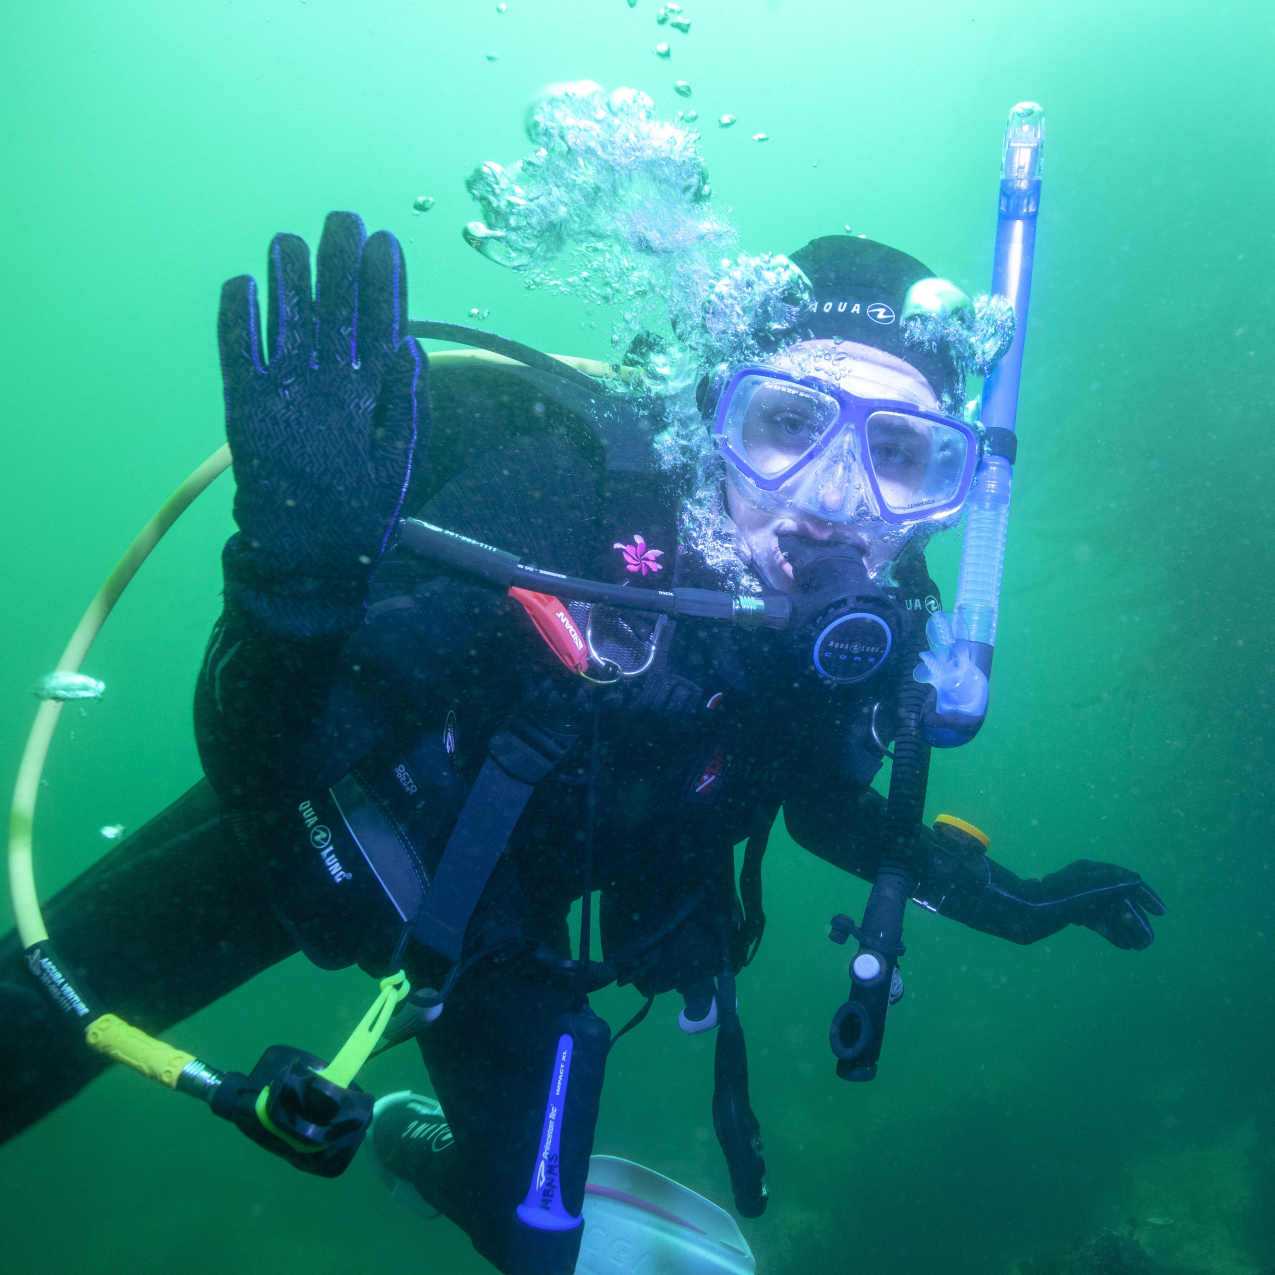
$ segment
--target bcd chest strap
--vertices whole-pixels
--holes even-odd
[[[489,741],[489,753],[465,801],[412,927],[415,938],[451,962],[459,962],[466,928],[481,895],[537,783],[551,772],[576,742],[578,735],[550,731],[516,715]]]

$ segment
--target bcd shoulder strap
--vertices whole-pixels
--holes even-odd
[[[516,715],[491,739],[485,761],[467,797],[414,922],[413,933],[417,939],[453,963],[460,959],[466,928],[481,895],[534,788],[568,753],[579,736],[546,730]]]

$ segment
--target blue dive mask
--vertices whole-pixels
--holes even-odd
[[[946,516],[960,508],[968,496],[978,458],[978,436],[965,422],[900,401],[861,398],[828,381],[758,366],[746,366],[734,372],[718,400],[711,432],[735,471],[732,477],[746,494],[765,507],[779,512],[796,508],[828,521],[845,522],[867,513],[893,525],[906,525]]]

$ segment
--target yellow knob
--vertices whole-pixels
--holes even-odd
[[[941,813],[935,820],[935,824],[947,824],[963,832],[976,839],[986,849],[990,847],[990,837],[973,825],[956,817]]]

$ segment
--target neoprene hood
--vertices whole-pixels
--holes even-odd
[[[950,358],[904,344],[899,322],[908,289],[917,281],[934,277],[934,272],[918,260],[894,248],[870,240],[847,235],[832,235],[815,239],[791,255],[791,260],[802,270],[812,285],[815,309],[803,311],[793,327],[769,337],[765,345],[778,349],[799,340],[840,338],[877,348],[901,359],[921,371],[938,397],[955,398],[962,378]]]

